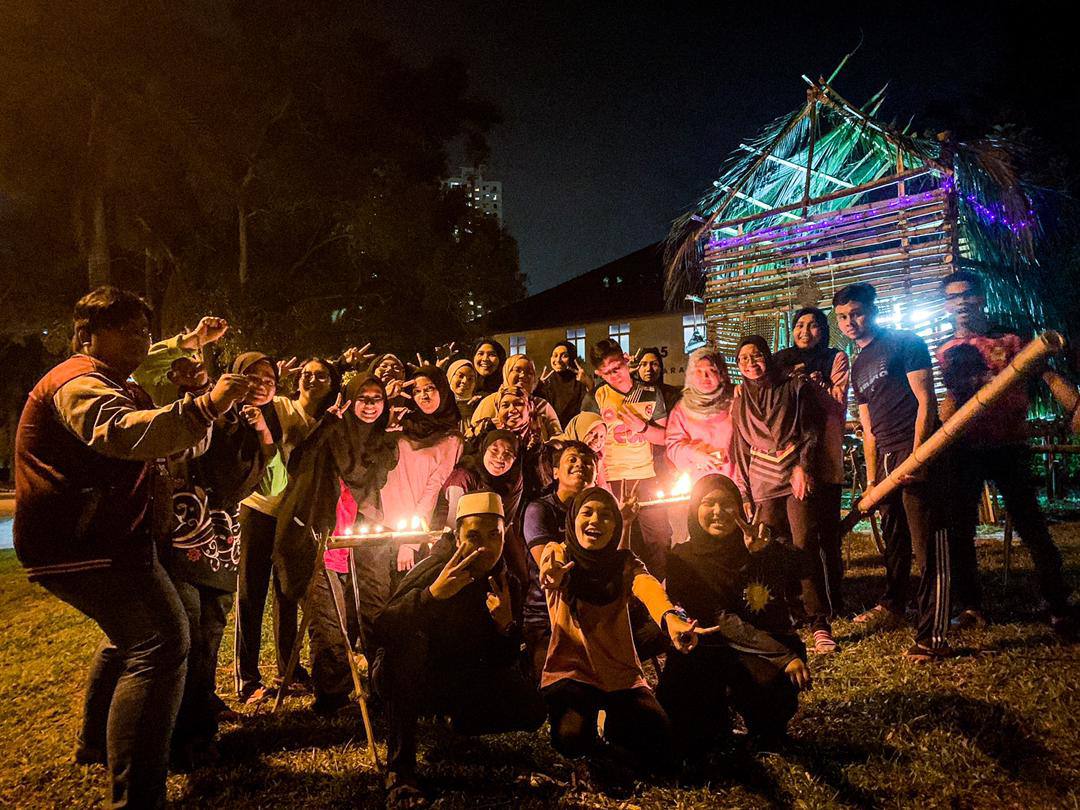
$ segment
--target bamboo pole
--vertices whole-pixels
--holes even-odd
[[[999,401],[1002,396],[1026,377],[1034,373],[1048,357],[1063,350],[1065,346],[1064,338],[1057,332],[1051,330],[1044,332],[1028,344],[1010,363],[1005,369],[980,389],[888,476],[866,493],[844,519],[842,529],[845,534],[864,515],[872,510],[899,487],[902,478],[919,472],[971,428],[977,417]]]
[[[902,176],[890,176],[857,187],[853,189],[847,189],[809,200],[811,207],[851,196],[856,196],[864,194],[894,185],[903,180],[912,180],[927,174],[939,173],[935,167],[921,166],[907,172]],[[721,222],[714,225],[711,219],[704,224],[700,230],[717,229],[724,227],[734,227],[801,208],[802,204],[801,200],[797,202],[775,208],[770,211],[746,216]]]

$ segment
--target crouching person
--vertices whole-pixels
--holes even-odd
[[[146,808],[164,806],[168,748],[184,685],[189,644],[188,624],[180,598],[154,553],[152,510],[169,505],[153,497],[157,460],[204,442],[212,422],[248,392],[248,379],[226,374],[208,393],[186,397],[156,410],[146,392],[127,379],[145,358],[150,345],[149,306],[134,294],[104,286],[81,298],[74,311],[74,355],[48,372],[31,392],[18,424],[15,461],[16,503],[14,538],[17,553],[30,578],[93,620],[106,635],[95,656],[86,697],[85,716],[108,716],[104,739],[82,738],[76,756],[80,762],[107,762],[111,780],[109,806]]]
[[[667,588],[694,619],[710,626],[694,651],[686,656],[669,656],[656,694],[671,717],[680,755],[690,772],[702,764],[718,738],[731,730],[729,704],[742,715],[753,743],[761,747],[783,742],[787,725],[798,707],[798,692],[811,684],[805,649],[795,630],[787,597],[790,583],[800,580],[805,559],[794,547],[778,540],[769,542],[766,527],[748,525],[743,519],[739,488],[725,476],[713,473],[697,481],[691,494],[688,518],[689,542],[677,546],[670,561]]]
[[[521,634],[513,618],[512,593],[520,590],[502,559],[505,527],[501,498],[491,491],[463,494],[457,502],[455,535],[445,534],[432,549],[430,556],[412,569],[374,622],[378,650],[373,675],[375,687],[386,706],[388,725],[388,807],[417,806],[425,802],[415,777],[416,754],[415,733],[418,716],[425,714],[449,715],[454,732],[466,734],[485,734],[538,729],[544,718],[543,703],[521,667]]]
[[[668,598],[661,583],[647,572],[642,562],[619,541],[623,534],[623,518],[615,498],[605,489],[590,487],[574,496],[567,510],[564,542],[549,542],[542,551],[539,582],[546,592],[551,626],[551,638],[541,680],[542,693],[548,708],[553,747],[569,758],[588,757],[596,746],[598,713],[605,710],[604,740],[636,756],[641,767],[665,772],[672,762],[670,721],[648,686],[635,648],[628,608],[631,594],[642,601],[655,622],[666,630],[677,650],[687,652],[696,645],[695,627]]]

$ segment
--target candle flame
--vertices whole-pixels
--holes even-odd
[[[692,483],[688,473],[683,473],[679,478],[671,491],[671,495],[688,495],[692,489]]]
[[[406,529],[408,524],[407,525],[407,520],[403,519],[398,522],[397,526],[397,530],[402,531]]]
[[[656,498],[660,499],[664,497],[664,491],[662,490],[657,490],[656,493]]]
[[[352,527],[346,527],[343,531],[344,535],[349,536],[351,535],[353,531]]]
[[[421,528],[421,521],[419,516],[415,515],[412,518],[410,527],[415,530]]]
[[[365,535],[369,533],[369,528],[367,524],[363,524],[360,528],[360,534],[361,534]]]
[[[375,532],[377,533],[381,533],[384,531],[384,527],[380,524],[375,525]]]

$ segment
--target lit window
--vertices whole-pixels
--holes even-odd
[[[623,350],[628,353],[630,352],[630,327],[629,323],[624,323],[620,324],[611,324],[608,331],[609,337],[619,343]]]
[[[522,335],[523,336],[511,336],[509,340],[510,354],[527,354],[526,343],[526,337]]]
[[[687,353],[706,344],[706,332],[705,317],[703,313],[699,314],[683,315],[683,334],[684,347]]]
[[[573,344],[576,350],[578,357],[584,358],[586,355],[586,331],[584,327],[570,328],[566,330],[566,339]]]

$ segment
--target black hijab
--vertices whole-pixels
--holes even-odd
[[[589,390],[585,384],[577,379],[577,372],[572,369],[565,370],[551,373],[546,379],[538,384],[535,393],[550,403],[555,411],[561,425],[565,426],[574,416],[581,412],[582,403]],[[577,349],[571,341],[562,340],[553,345],[552,350],[561,346],[566,348],[571,365],[575,367],[578,363]]]
[[[689,539],[683,546],[682,554],[686,555],[692,568],[702,581],[714,588],[737,581],[738,572],[745,565],[750,553],[746,548],[741,529],[736,525],[730,533],[721,537],[713,537],[702,527],[698,519],[699,506],[704,497],[714,490],[720,489],[731,499],[737,508],[741,509],[741,496],[738,488],[730,478],[720,474],[711,474],[697,480],[690,495],[688,518]]]
[[[477,368],[477,381],[474,395],[486,396],[496,392],[503,382],[503,369],[507,356],[506,349],[494,339],[489,337],[482,337],[474,345],[473,350],[469,358],[476,368],[475,359],[476,352],[484,345],[492,345],[499,359],[498,365],[489,376],[482,376]]]
[[[569,571],[566,589],[567,598],[572,607],[579,600],[595,605],[606,605],[623,595],[627,560],[633,556],[629,550],[619,548],[623,527],[623,521],[618,502],[607,490],[599,487],[590,487],[578,494],[571,502],[567,511],[565,531],[565,543],[568,553],[568,562],[574,562],[574,567]],[[579,542],[576,533],[576,518],[583,506],[591,500],[605,501],[610,505],[616,517],[616,524],[610,541],[602,549],[586,549]]]
[[[435,366],[425,365],[413,372],[411,379],[426,377],[434,383],[439,394],[440,400],[437,410],[431,414],[425,414],[411,398],[408,403],[408,412],[402,420],[403,435],[416,450],[433,446],[449,435],[459,434],[460,415],[455,397],[444,372]]]
[[[390,470],[397,465],[397,435],[385,433],[390,408],[388,403],[379,418],[373,424],[362,421],[350,406],[340,418],[327,413],[305,440],[292,451],[289,461],[290,484],[279,510],[275,538],[274,557],[283,590],[291,598],[302,598],[313,571],[313,532],[322,533],[333,529],[336,523],[336,508],[341,493],[340,482],[344,482],[358,506],[368,503],[379,504],[378,497]],[[346,397],[354,402],[363,388],[373,385],[379,388],[385,400],[385,388],[377,377],[353,378],[346,387]]]
[[[821,310],[815,307],[805,307],[795,312],[791,320],[792,330],[802,317],[809,315],[813,317],[822,333],[822,338],[816,346],[810,349],[802,349],[794,345],[777,353],[775,360],[782,374],[789,374],[799,366],[807,376],[817,371],[826,382],[831,378],[833,361],[840,350],[829,346],[830,330],[827,315]]]
[[[494,429],[485,433],[478,446],[477,451],[464,457],[461,463],[478,481],[477,491],[493,491],[503,499],[506,520],[510,520],[512,511],[508,507],[508,497],[516,504],[520,497],[522,486],[522,467],[521,448],[518,436],[510,431],[502,429]],[[513,449],[516,458],[508,471],[501,476],[493,476],[487,469],[483,462],[484,456],[495,440],[505,440]]]

